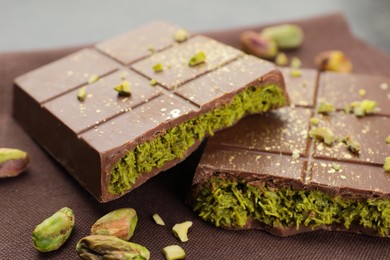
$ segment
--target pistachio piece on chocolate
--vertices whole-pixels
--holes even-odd
[[[281,52],[279,52],[276,56],[275,60],[275,64],[279,66],[284,66],[288,65],[289,61],[287,55],[285,53]]]
[[[186,41],[190,36],[190,35],[187,30],[183,29],[180,29],[175,32],[173,38],[174,36],[175,41],[180,43]]]
[[[160,218],[159,214],[155,213],[156,214],[152,214],[154,215],[152,216],[156,224],[163,226],[165,225],[165,223],[161,217]]]
[[[291,68],[296,69],[300,68],[302,64],[301,60],[297,57],[292,57],[290,65]]]
[[[163,64],[159,63],[157,64],[156,64],[151,68],[155,71],[153,72],[161,72],[165,69],[164,68]]]
[[[385,160],[385,162],[383,168],[386,170],[384,171],[390,172],[390,157],[386,157]]]
[[[362,101],[356,101],[349,104],[345,109],[350,111],[349,112],[353,111],[354,115],[358,117],[364,116],[371,113],[375,112],[375,111],[377,107],[377,102],[372,100],[368,100],[366,99]]]
[[[335,51],[328,51],[322,52],[315,57],[315,63],[320,70],[334,71],[337,72],[348,73],[352,72],[352,64],[348,58],[343,52],[334,50]]]
[[[385,142],[389,145],[390,145],[390,135],[386,137]]]
[[[261,58],[269,59],[273,58],[277,54],[278,50],[276,43],[276,42],[271,39],[267,37],[262,36],[258,33],[253,31],[245,31],[240,35],[240,39],[241,43],[243,46],[244,50],[248,53]]]
[[[204,51],[202,51],[195,54],[195,55],[191,57],[189,62],[189,66],[194,67],[192,66],[196,66],[200,64],[205,63],[206,59],[206,55]]]
[[[89,77],[88,82],[88,84],[91,84],[99,80],[99,76],[95,74],[93,74]]]
[[[300,77],[302,74],[301,70],[297,69],[291,69],[290,72],[290,76],[293,77]]]
[[[130,96],[131,94],[131,86],[129,81],[128,80],[124,80],[123,82],[113,88],[115,89],[113,90],[117,91],[119,96]]]
[[[325,101],[321,101],[318,106],[317,108],[317,112],[320,113],[327,113],[334,112],[335,110],[334,106],[331,104]]]
[[[80,101],[84,101],[86,97],[86,89],[85,87],[81,87],[78,92],[77,97],[78,100]]]
[[[184,249],[182,248],[178,245],[170,245],[165,247],[164,247],[162,251],[167,260],[173,260],[180,259],[184,259],[186,255]]]
[[[364,89],[359,89],[358,92],[359,96],[364,97],[366,94],[366,90]]]
[[[132,236],[136,227],[138,219],[136,212],[133,208],[121,208],[123,209],[118,209],[110,212],[102,217],[94,223],[91,229],[91,235],[106,235],[115,236],[121,239],[128,241]]]
[[[151,79],[150,82],[151,85],[153,86],[157,85],[157,80],[155,79]]]
[[[302,30],[299,26],[291,24],[284,24],[282,25],[266,27],[259,34],[263,36],[271,39],[275,41],[277,45],[280,49],[291,49],[299,47],[303,44],[304,34]]]
[[[79,240],[76,246],[76,250],[81,259],[87,259],[133,259],[146,260],[150,259],[150,254],[149,250],[145,247],[141,245],[134,243],[122,240],[114,236],[98,235],[90,235]]]
[[[334,162],[332,163],[332,167],[335,171],[339,171],[341,169],[341,165],[338,164]]]
[[[360,144],[350,136],[346,136],[340,141],[347,146],[347,149],[353,153],[358,154],[360,153]]]
[[[26,152],[23,151],[18,149],[6,148],[0,148],[0,178],[7,177],[13,177],[17,176],[25,170],[29,162],[29,157]]]
[[[192,225],[193,224],[192,221],[186,221],[186,222],[175,224],[172,229],[173,232],[176,237],[182,242],[187,242],[188,240],[188,231],[189,229]]]
[[[316,117],[312,117],[311,119],[310,117],[310,125],[315,126],[319,125],[320,121],[320,119]]]
[[[313,138],[315,138],[324,142],[325,144],[330,145],[332,144],[335,138],[333,132],[328,128],[323,127],[320,127],[312,129],[309,132],[309,136]]]
[[[73,211],[69,207],[64,207],[58,211],[38,225],[36,227],[33,232],[32,237],[33,242],[36,249],[41,252],[48,252],[56,250],[60,247],[66,242],[70,235],[73,229],[75,220]]]

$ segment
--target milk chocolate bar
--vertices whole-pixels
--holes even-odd
[[[101,202],[106,202],[117,198],[135,188],[154,175],[171,167],[183,160],[196,149],[204,138],[223,128],[231,126],[244,116],[283,106],[289,102],[285,92],[282,74],[270,63],[244,54],[238,50],[201,35],[189,35],[185,30],[165,22],[155,22],[77,52],[19,77],[15,80],[14,115],[27,132],[46,150],[65,167],[67,171]]]
[[[390,134],[390,78],[376,76],[339,74],[328,72],[321,73],[317,82],[317,72],[313,70],[302,70],[302,77],[291,77],[287,68],[284,72],[287,87],[293,105],[279,110],[246,118],[233,127],[222,131],[208,142],[194,177],[191,203],[200,217],[216,226],[231,229],[263,229],[275,235],[286,236],[319,229],[347,231],[385,237],[390,237],[390,173],[383,168],[386,157],[390,156],[390,146],[387,139]],[[375,109],[365,110],[366,114],[361,115],[362,104],[374,104]],[[330,105],[328,110],[319,109],[325,104]],[[331,142],[325,143],[327,137],[331,137]]]

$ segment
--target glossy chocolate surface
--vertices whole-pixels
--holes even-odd
[[[261,86],[272,83],[284,87],[283,75],[270,63],[244,54],[238,50],[201,35],[195,35],[180,43],[176,42],[173,35],[180,28],[165,22],[155,22],[78,52],[18,77],[15,81],[14,115],[29,134],[68,170],[82,185],[100,201],[106,202],[122,195],[108,193],[107,187],[113,165],[137,145],[153,138],[179,124],[227,103],[239,92],[250,86]],[[162,168],[156,168],[138,179],[133,188],[138,186],[154,175],[173,166],[184,159],[200,145],[198,140],[186,153],[183,157],[167,162]],[[112,89],[124,81],[128,81],[131,86],[131,96],[120,96]],[[192,67],[187,64],[192,56],[203,50],[207,58],[205,63]],[[86,97],[84,101],[77,100],[77,95],[81,87],[85,87]],[[164,67],[163,72],[154,72],[153,66],[161,63]]]

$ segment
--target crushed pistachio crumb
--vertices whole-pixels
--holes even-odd
[[[163,220],[160,216],[159,214],[155,213],[154,215],[153,213],[153,217],[152,215],[154,222],[155,220],[155,223],[161,226],[165,226],[165,222]]]
[[[151,53],[157,52],[156,51],[156,50],[154,46],[153,45],[149,45],[147,48],[147,50]]]
[[[316,126],[320,123],[320,119],[316,117],[312,117],[310,120],[310,125],[312,125]]]
[[[165,69],[164,68],[163,64],[159,63],[157,64],[156,64],[151,68],[155,71],[153,72],[161,72]]]
[[[301,64],[301,60],[297,57],[292,57],[290,65],[290,67],[296,69],[300,68],[302,63]]]
[[[150,82],[151,85],[154,86],[157,84],[157,80],[155,79],[151,79]]]
[[[332,167],[335,171],[339,171],[341,169],[341,165],[338,164],[334,162],[332,163]]]
[[[295,77],[300,77],[302,74],[301,70],[297,69],[291,69],[290,72],[290,76]]]
[[[300,152],[296,150],[294,150],[292,154],[292,158],[296,160],[297,159],[300,157]]]
[[[352,152],[352,153],[359,154],[360,150],[360,144],[350,136],[345,136],[341,141],[342,143],[346,145],[348,150]]]
[[[281,52],[279,52],[276,57],[275,60],[275,64],[279,66],[284,66],[288,65],[289,60],[288,59],[285,53]]]
[[[205,62],[206,60],[206,55],[204,51],[202,51],[197,53],[193,56],[192,56],[189,62],[189,66],[193,67],[194,66],[198,65]]]
[[[325,113],[334,112],[335,110],[334,106],[331,104],[325,101],[321,101],[319,105],[318,104],[317,112],[320,113]]]
[[[186,41],[189,37],[190,36],[188,32],[184,29],[181,29],[177,30],[174,34],[174,36],[173,36],[176,42],[182,42]]]
[[[366,90],[364,89],[360,89],[359,88],[358,93],[361,97],[364,97],[366,94]]]
[[[390,157],[386,157],[385,160],[385,162],[383,168],[386,170],[384,171],[390,172]]]
[[[124,80],[123,82],[118,85],[114,87],[114,90],[118,92],[118,95],[123,96],[130,96],[131,94],[131,86],[129,81],[128,80]]]
[[[315,138],[319,140],[324,142],[325,144],[330,145],[332,144],[335,138],[333,132],[328,128],[322,127],[317,128],[312,129],[309,131],[309,135],[311,138]]]
[[[95,74],[93,74],[89,77],[88,82],[88,84],[91,84],[99,80],[99,76]]]
[[[376,110],[377,104],[377,102],[372,100],[368,100],[366,99],[362,101],[356,101],[349,104],[349,106],[347,106],[346,105],[345,110],[350,110],[347,112],[353,112],[355,116],[359,117],[364,116],[368,114],[372,113]]]
[[[390,135],[388,136],[387,136],[385,140],[388,145],[390,145]]]
[[[86,89],[85,87],[81,87],[78,92],[77,97],[79,101],[84,101],[86,98]]]

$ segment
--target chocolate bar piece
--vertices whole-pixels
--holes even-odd
[[[194,177],[191,201],[195,210],[200,217],[216,226],[231,229],[245,229],[256,228],[266,230],[275,235],[286,236],[319,229],[328,230],[340,230],[386,237],[390,237],[390,174],[382,168],[386,157],[390,155],[390,146],[385,142],[390,133],[390,78],[361,75],[352,75],[327,72],[321,73],[317,85],[315,70],[302,70],[302,76],[293,78],[284,70],[287,90],[291,95],[292,106],[264,114],[245,118],[233,127],[222,131],[208,142]],[[364,115],[351,113],[350,109],[344,111],[345,103],[355,108],[362,104],[372,104],[374,100],[379,109],[371,109],[371,114]],[[335,106],[326,113],[318,114],[318,108],[326,102]],[[321,139],[330,137],[332,141],[327,144]],[[295,95],[294,90],[303,95]]]
[[[231,126],[244,116],[283,106],[289,102],[284,89],[284,81],[281,73],[270,63],[244,54],[238,50],[201,35],[190,36],[180,28],[165,22],[156,22],[80,51],[17,78],[14,96],[14,115],[29,134],[58,161],[92,194],[102,203],[118,198],[141,184],[154,175],[171,167],[183,160],[196,149],[204,138],[223,128]]]

